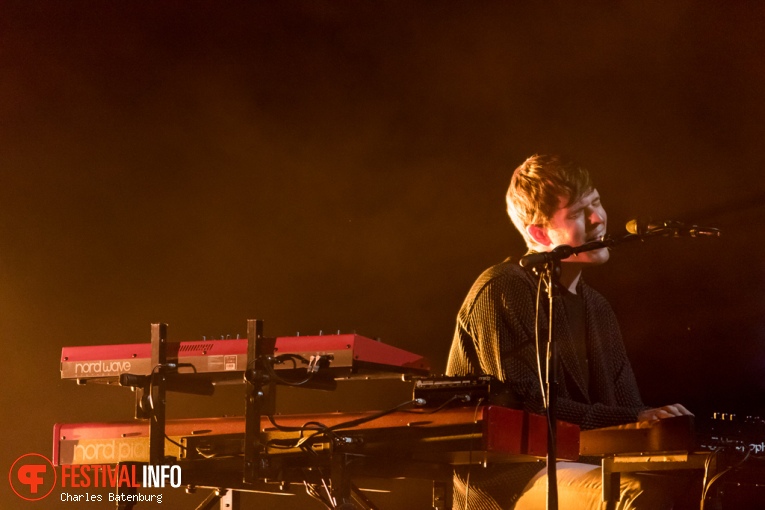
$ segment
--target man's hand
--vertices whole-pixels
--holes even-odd
[[[674,404],[646,410],[639,413],[638,417],[638,421],[656,421],[661,419],[684,415],[693,416],[693,414],[680,404]]]

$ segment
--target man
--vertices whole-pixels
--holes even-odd
[[[584,282],[581,276],[584,267],[606,263],[609,251],[603,248],[572,256],[562,261],[559,278],[559,298],[555,300],[553,334],[557,341],[559,356],[558,378],[559,392],[557,407],[558,419],[577,424],[584,430],[638,421],[661,419],[690,413],[680,404],[651,408],[643,404],[622,340],[617,321],[610,306],[602,296]],[[507,260],[486,270],[473,285],[459,312],[447,366],[447,375],[490,375],[504,383],[512,395],[527,411],[544,414],[544,407],[537,358],[535,333],[537,326],[543,351],[547,336],[547,299],[544,293],[536,321],[538,279],[532,271],[520,267],[516,261]],[[607,215],[587,170],[574,162],[555,156],[532,156],[514,171],[506,198],[508,214],[531,252],[549,252],[559,245],[578,246],[601,238],[606,234]],[[458,469],[455,474],[455,507],[475,509],[545,509],[546,469],[540,472],[538,464],[526,463],[482,468]],[[561,508],[600,508],[600,470],[595,466],[576,463],[558,463],[558,483]],[[623,476],[621,508],[644,508],[654,510],[671,507],[667,492],[638,477]]]

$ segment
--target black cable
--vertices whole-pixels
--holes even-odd
[[[310,362],[303,357],[295,354],[284,354],[274,357],[266,356],[263,365],[269,376],[274,380],[284,385],[291,386],[302,386],[311,381],[317,372],[309,372],[309,376],[301,380],[290,380],[278,375],[274,369],[274,361],[282,362],[282,358],[289,358],[293,363],[293,369],[298,369],[294,359],[299,360],[306,364]],[[248,377],[248,373],[254,369],[254,364],[258,361],[256,360],[251,362],[244,377]]]
[[[535,316],[535,336],[536,356],[538,381],[540,385],[540,390],[542,398],[543,407],[546,409],[548,404],[547,401],[547,393],[542,374],[542,370],[540,342],[539,319],[540,315],[541,293],[542,285],[544,282],[544,272],[540,272],[537,290]]]
[[[326,500],[322,494],[315,488],[313,484],[310,484],[304,481],[304,485],[308,496],[316,500],[329,510],[334,510],[332,504]]]
[[[470,395],[466,394],[455,394],[446,401],[439,406],[433,409],[423,410],[409,410],[405,409],[400,412],[422,415],[427,415],[436,413],[442,410],[447,407],[453,402],[459,400],[463,402],[470,402]],[[419,399],[415,399],[414,402],[419,405],[420,405]],[[483,401],[482,397],[479,401]],[[427,399],[421,399],[425,401]]]
[[[282,426],[276,422],[273,415],[266,415],[272,425],[278,430],[286,432],[301,432],[301,436],[297,441],[291,440],[270,440],[279,448],[289,448],[289,441],[293,441],[293,447],[302,447],[306,442],[319,437],[325,435],[331,438],[337,438],[336,431],[354,427],[380,418],[397,411],[404,407],[409,406],[417,402],[416,398],[415,400],[407,401],[387,410],[379,412],[353,420],[342,422],[332,426],[327,426],[319,422],[311,421],[306,423],[299,427]],[[315,431],[316,433],[309,436],[303,437],[302,433],[306,431]]]
[[[417,399],[414,399],[400,404],[390,409],[373,414],[369,416],[338,424],[327,428],[324,432],[334,431],[357,426],[380,418],[397,411],[404,407],[406,407],[417,403]]]
[[[181,450],[186,451],[187,449],[187,447],[176,441],[172,439],[166,434],[164,434],[165,439],[171,443],[179,447]]]
[[[749,459],[752,451],[748,446],[744,456],[740,461],[733,465],[728,467],[721,472],[717,474],[708,481],[702,489],[701,510],[704,510],[707,497],[710,487],[724,475],[739,467]],[[706,478],[709,465],[705,465],[705,480]],[[716,450],[714,454],[719,453]]]

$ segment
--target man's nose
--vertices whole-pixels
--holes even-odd
[[[588,218],[591,224],[597,224],[604,223],[606,218],[605,211],[601,208],[594,208],[589,211]]]

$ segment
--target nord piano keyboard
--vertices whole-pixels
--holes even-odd
[[[318,453],[328,453],[339,448],[345,453],[374,456],[379,459],[404,457],[408,459],[449,464],[532,461],[544,458],[547,444],[547,425],[544,417],[500,406],[487,405],[444,409],[435,412],[426,410],[397,411],[382,415],[376,412],[276,415],[273,423],[266,417],[261,418],[260,439],[267,457],[304,457],[307,462]],[[60,424],[54,425],[53,460],[56,465],[79,464],[113,464],[121,462],[149,462],[149,425],[145,420],[127,422]],[[220,457],[242,456],[244,449],[245,417],[221,418],[179,419],[166,421],[166,454],[181,460],[203,461]],[[579,455],[579,427],[563,422],[558,423],[558,457],[564,460],[576,460]]]
[[[272,420],[261,418],[258,434],[261,451],[254,457],[247,457],[245,444],[247,421],[245,417],[168,420],[165,425],[165,455],[176,457],[171,462],[182,470],[183,485],[213,489],[215,494],[245,491],[284,493],[291,485],[330,488],[332,497],[347,502],[351,493],[362,497],[350,480],[358,478],[413,478],[433,481],[435,509],[450,509],[453,465],[495,462],[539,462],[546,456],[547,426],[544,417],[498,406],[487,405],[437,410],[416,409],[411,411],[278,415]],[[144,420],[118,423],[57,424],[54,428],[53,460],[56,465],[147,463],[150,457],[150,426]],[[558,421],[558,454],[561,459],[573,460],[578,457],[579,427]],[[243,476],[247,464],[253,462],[260,466],[257,479],[249,480]],[[228,508],[221,499],[221,508]]]
[[[423,357],[369,338],[354,334],[312,336],[277,337],[273,354],[291,360],[274,366],[276,370],[308,369],[311,363],[323,363],[322,370],[329,370],[335,378],[372,377],[396,377],[402,374],[427,375],[430,369],[428,361]],[[152,345],[148,343],[63,347],[61,355],[61,378],[81,382],[117,383],[121,374],[148,375],[152,372]],[[180,370],[196,374],[205,374],[219,381],[240,379],[247,368],[247,339],[185,341],[167,344],[167,357],[177,360]]]

